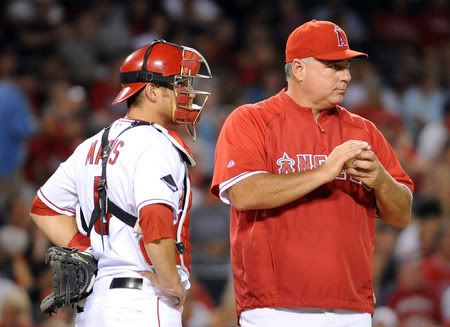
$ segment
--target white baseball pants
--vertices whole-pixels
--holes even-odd
[[[258,308],[244,311],[241,315],[240,320],[241,327],[271,327],[275,326],[292,327],[304,326],[325,327],[372,327],[372,322],[371,315],[367,313],[339,310],[307,309],[266,308]]]
[[[158,327],[182,327],[182,310],[175,309],[169,298],[158,296],[155,289],[147,279],[143,278],[143,289],[117,288],[110,289],[112,278],[118,276],[110,276],[96,281],[94,285],[94,292],[88,297],[84,306],[84,311],[77,314],[75,321],[77,327],[112,327],[135,326]]]

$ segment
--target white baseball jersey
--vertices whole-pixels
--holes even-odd
[[[112,142],[106,171],[107,195],[109,199],[126,212],[136,217],[143,206],[156,203],[168,205],[174,210],[173,223],[178,226],[177,232],[178,240],[188,243],[188,227],[189,219],[187,213],[190,196],[189,182],[186,165],[196,165],[189,152],[173,133],[156,124],[133,127],[121,134],[120,133],[135,121],[123,117],[112,124],[108,139]],[[97,183],[102,173],[101,162],[101,142],[103,130],[79,145],[72,155],[62,164],[38,192],[39,198],[49,207],[59,213],[67,215],[76,215],[79,232],[86,235],[80,211],[84,214],[85,226],[89,226],[91,214],[97,202]],[[133,272],[145,271],[152,268],[143,253],[142,237],[139,226],[130,227],[117,218],[108,214],[103,243],[98,226],[100,219],[89,235],[94,255],[98,261],[98,280],[106,276],[129,275]],[[182,267],[189,266],[189,254],[187,250],[184,255],[180,255],[178,262]]]

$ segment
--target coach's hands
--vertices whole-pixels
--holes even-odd
[[[351,167],[346,167],[346,172],[351,175],[356,179],[359,180],[367,186],[371,188],[376,189],[382,185],[383,185],[387,178],[388,178],[387,173],[388,174],[382,165],[373,151],[369,150],[364,150],[355,157],[352,162]]]
[[[187,291],[181,282],[181,281],[178,277],[178,282],[171,285],[164,285],[164,283],[161,283],[156,273],[149,271],[144,271],[140,273],[140,274],[151,282],[153,286],[161,290],[163,294],[167,296],[169,300],[169,305],[171,305],[177,309],[180,309],[184,304],[186,300]]]
[[[363,151],[370,151],[370,147],[368,143],[364,141],[354,140],[349,140],[335,147],[326,160],[320,167],[324,172],[327,181],[333,181],[343,170],[345,165],[350,163],[352,159],[356,159]]]

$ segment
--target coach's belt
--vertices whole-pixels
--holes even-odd
[[[121,277],[117,277],[112,279],[109,289],[121,288],[132,289],[137,289],[142,290],[143,286],[143,280],[142,278],[138,278],[124,277],[126,278]]]

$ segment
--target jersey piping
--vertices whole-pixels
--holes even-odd
[[[238,175],[226,181],[222,182],[219,186],[219,196],[221,200],[225,203],[230,205],[231,203],[230,199],[229,198],[228,191],[232,186],[241,181],[251,176],[258,174],[265,173],[269,173],[266,171],[255,171],[253,172],[245,172]]]

